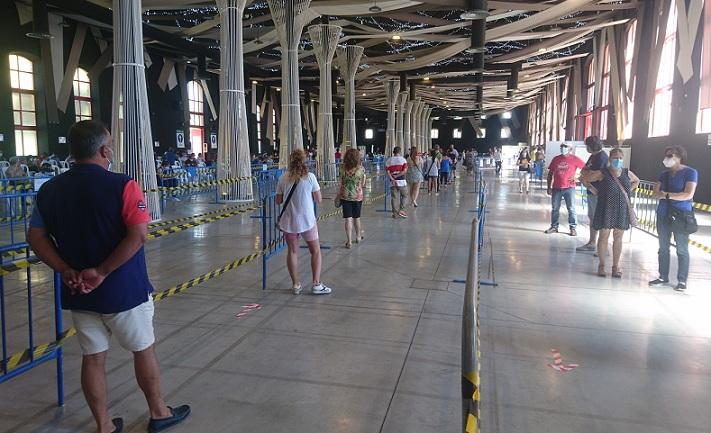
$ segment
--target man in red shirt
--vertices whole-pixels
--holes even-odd
[[[551,161],[547,178],[547,193],[552,196],[552,205],[551,224],[550,228],[545,231],[546,234],[557,233],[559,225],[559,212],[562,199],[565,200],[568,213],[568,219],[570,230],[570,236],[577,236],[576,228],[577,222],[575,204],[575,179],[577,170],[581,169],[585,166],[585,162],[581,159],[574,155],[569,153],[571,147],[566,143],[562,143],[560,147],[561,154],[557,156]]]

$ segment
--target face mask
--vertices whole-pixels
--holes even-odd
[[[665,157],[663,161],[663,165],[667,168],[671,168],[675,166],[676,164],[676,158],[674,157]]]
[[[562,147],[560,148],[560,152],[562,155],[566,155],[568,152],[568,148],[566,147]]]
[[[623,160],[621,159],[613,159],[609,162],[611,162],[611,166],[616,169],[620,169],[623,168]]]

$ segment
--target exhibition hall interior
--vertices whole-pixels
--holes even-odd
[[[708,433],[711,428],[711,314],[711,101],[711,0],[0,0],[0,433],[456,433]]]

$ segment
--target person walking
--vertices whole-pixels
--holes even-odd
[[[346,151],[340,171],[340,181],[339,194],[345,226],[346,237],[345,248],[351,248],[352,244],[352,230],[355,225],[355,242],[358,243],[364,239],[361,227],[361,214],[362,204],[364,196],[363,189],[366,177],[358,149],[351,148]]]
[[[697,230],[693,207],[693,199],[699,179],[697,170],[686,165],[687,157],[687,151],[681,146],[672,146],[665,149],[665,155],[663,163],[666,168],[660,175],[653,191],[653,197],[659,199],[656,214],[656,218],[659,246],[658,257],[659,277],[649,282],[650,287],[669,284],[670,252],[671,236],[673,233],[678,261],[677,284],[674,290],[681,291],[686,290],[690,264],[688,248],[689,235]]]
[[[448,153],[448,155],[451,161],[451,178],[452,180],[456,179],[456,172],[457,166],[459,159],[459,153],[455,147],[454,144],[451,144]]]
[[[428,162],[426,165],[425,175],[428,183],[428,194],[431,195],[434,191],[437,196],[439,193],[439,167],[440,161],[436,156],[437,152],[433,149],[430,153],[430,157]]]
[[[552,198],[551,227],[545,231],[546,234],[557,233],[559,226],[559,215],[561,202],[564,198],[567,207],[570,232],[570,236],[577,236],[576,228],[577,222],[575,204],[575,179],[577,170],[582,168],[586,165],[581,159],[570,153],[570,146],[566,143],[562,143],[560,147],[560,155],[556,156],[551,162],[547,178],[547,192]]]
[[[529,152],[527,148],[523,148],[519,154],[518,161],[517,160],[519,179],[519,192],[529,194],[530,175],[531,169],[531,160]]]
[[[581,173],[584,178],[587,171],[598,171],[602,170],[608,166],[608,155],[603,149],[603,142],[596,136],[590,136],[585,139],[586,149],[590,155]],[[577,251],[595,251],[596,247],[598,231],[593,227],[593,221],[596,210],[598,199],[597,195],[592,192],[595,188],[599,189],[599,185],[594,183],[586,185],[587,209],[587,213],[589,221],[589,239],[587,243],[576,248]]]
[[[128,176],[107,170],[114,157],[111,137],[104,125],[94,119],[75,123],[69,130],[68,139],[71,153],[76,159],[76,164],[69,170],[47,181],[38,192],[27,236],[28,242],[38,257],[62,276],[61,297],[62,308],[70,310],[82,353],[81,386],[99,433],[122,432],[123,418],[111,419],[108,414],[105,368],[111,335],[115,336],[122,347],[132,352],[136,379],[147,401],[150,416],[148,433],[159,432],[183,421],[191,413],[188,405],[170,407],[165,404],[161,387],[159,366],[154,347],[155,340],[153,322],[154,309],[151,284],[147,272],[144,250],[150,214],[140,186]]]
[[[315,295],[329,294],[332,290],[321,282],[321,273],[322,261],[318,230],[314,207],[314,202],[321,203],[322,199],[319,185],[315,175],[308,170],[305,150],[297,149],[290,154],[288,162],[288,171],[281,176],[277,184],[276,205],[283,205],[278,221],[278,227],[284,234],[288,249],[287,256],[287,268],[292,281],[292,292],[296,295],[300,294],[302,290],[298,269],[299,237],[303,237],[307,244],[311,257],[312,283],[311,293]]]
[[[407,186],[406,175],[408,163],[401,155],[401,148],[397,145],[393,150],[393,156],[388,159],[385,164],[386,173],[390,180],[392,216],[394,218],[408,218],[404,210],[407,200]],[[398,204],[399,197],[399,206]]]
[[[632,191],[636,189],[640,181],[638,177],[624,166],[624,152],[619,148],[615,148],[610,153],[608,166],[598,170],[586,170],[581,174],[581,178],[588,188],[590,195],[594,195],[597,200],[597,205],[590,225],[599,233],[597,244],[599,262],[597,274],[602,277],[606,277],[606,261],[610,232],[613,236],[613,261],[611,274],[613,278],[622,278],[622,273],[619,266],[622,250],[622,241],[624,232],[630,228],[634,221],[632,204],[630,199]]]
[[[424,177],[422,169],[422,160],[418,154],[417,147],[410,147],[410,153],[407,159],[408,167],[406,175],[406,180],[409,186],[410,200],[414,207],[418,207],[417,200],[419,195],[421,183],[424,181]]]
[[[495,147],[492,152],[492,156],[495,162],[495,172],[496,176],[497,176],[501,175],[502,167],[502,156],[501,149]]]
[[[449,156],[450,155],[444,154],[440,162],[440,177],[439,182],[442,187],[446,189],[450,181],[450,176],[452,164],[452,161]]]

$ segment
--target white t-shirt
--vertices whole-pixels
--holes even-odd
[[[286,208],[280,220],[280,226],[283,231],[289,233],[302,233],[307,231],[316,225],[316,219],[312,193],[321,190],[316,177],[313,173],[307,173],[309,175],[300,179]],[[285,202],[294,182],[290,180],[287,172],[281,175],[277,185],[277,194],[282,194]]]

